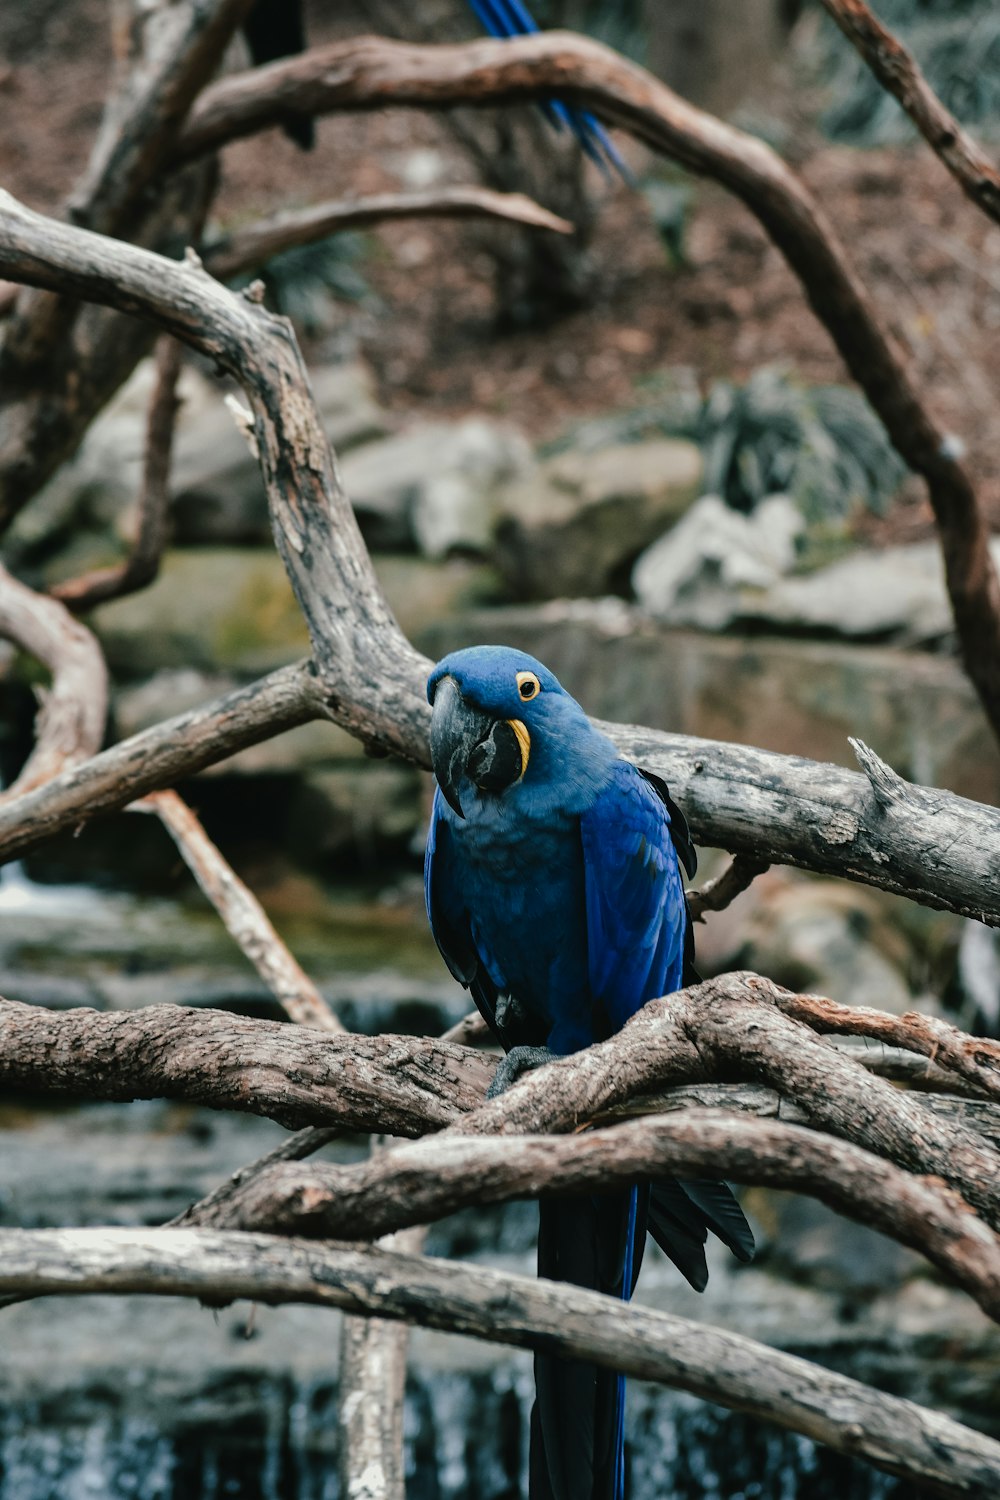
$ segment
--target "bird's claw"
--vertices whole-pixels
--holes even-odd
[[[552,1060],[555,1055],[548,1047],[516,1046],[500,1060],[486,1094],[487,1100],[497,1097],[513,1085],[525,1073],[541,1066]]]

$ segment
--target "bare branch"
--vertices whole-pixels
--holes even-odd
[[[208,836],[195,814],[174,791],[161,791],[133,806],[158,814],[204,893],[217,911],[226,928],[293,1022],[340,1033],[344,1028],[277,933],[255,895],[237,875]]]
[[[0,797],[0,846],[3,860],[14,858],[65,828],[79,826],[102,813],[120,809],[139,796],[168,786],[251,745],[305,722],[326,716],[315,674],[309,661],[283,668],[250,685],[233,690],[207,705],[177,716],[104,751],[71,770],[52,777],[42,785],[5,802]]]
[[[51,671],[51,686],[40,694],[41,704],[35,723],[36,745],[12,786],[0,795],[0,803],[16,804],[21,796],[93,756],[103,741],[108,705],[107,671],[101,650],[93,634],[71,616],[63,604],[30,590],[0,565],[0,636],[12,641]]]
[[[703,922],[705,912],[718,912],[728,907],[737,897],[748,889],[756,877],[766,872],[769,867],[768,863],[739,855],[734,857],[720,874],[697,889],[688,891],[686,897],[688,909],[693,921]]]
[[[182,363],[182,346],[171,337],[159,339],[156,356],[156,378],[147,416],[146,441],[142,489],[139,499],[137,534],[127,560],[115,567],[94,570],[54,586],[50,592],[74,611],[84,612],[103,602],[140,590],[153,581],[158,574],[163,550],[167,542],[171,452],[178,401],[176,391]]]
[[[80,1295],[89,1293],[183,1295],[217,1302],[243,1298],[276,1305],[293,1302],[340,1308],[352,1314],[400,1319],[447,1331],[591,1361],[641,1379],[658,1381],[782,1425],[924,1486],[932,1493],[994,1500],[1000,1481],[1000,1444],[940,1414],[731,1333],[565,1285],[436,1259],[254,1235],[196,1230],[0,1230],[0,1296]]]
[[[221,280],[258,268],[277,253],[339,233],[397,220],[432,217],[453,219],[478,218],[497,219],[564,234],[572,233],[574,225],[547,210],[522,193],[500,193],[477,186],[455,186],[408,193],[387,193],[324,203],[299,211],[286,211],[210,242],[202,251],[205,268]]]
[[[493,1066],[483,1053],[435,1039],[337,1036],[198,1009],[155,1007],[132,1013],[69,1012],[59,1016],[14,1002],[0,1002],[0,1086],[47,1094],[117,1100],[163,1096],[266,1115],[294,1128],[307,1123],[412,1136],[448,1127],[448,1135],[503,1136],[571,1132],[625,1104],[679,1084],[713,1083],[722,1078],[762,1083],[794,1101],[806,1123],[907,1169],[948,1182],[994,1227],[1000,1226],[1000,1154],[962,1111],[951,1118],[868,1072],[805,1025],[782,1012],[802,1000],[759,976],[735,973],[648,1003],[615,1037],[536,1071],[499,1098],[481,1103]],[[988,1099],[1000,1095],[991,1059],[984,1056],[977,1080]]]
[[[828,12],[867,64],[880,84],[897,99],[903,109],[968,197],[990,217],[1000,223],[1000,171],[935,94],[909,50],[872,12],[864,0],[821,0]]]
[[[143,1097],[172,1097],[269,1117],[294,1130],[308,1124],[409,1137],[443,1127],[480,1103],[494,1068],[489,1057],[442,1041],[388,1036],[364,1037],[264,1021],[198,1008],[155,1006],[132,1012],[99,1013],[81,1009],[59,1015],[17,1002],[0,1000],[0,1086],[89,1099],[125,1100]]]
[[[431,108],[557,95],[597,112],[691,170],[719,181],[754,212],[801,282],[806,295],[908,466],[926,480],[944,557],[945,574],[965,666],[996,733],[1000,736],[1000,584],[988,549],[989,533],[970,478],[958,459],[959,447],[926,409],[907,361],[850,264],[833,226],[789,167],[766,145],[688,104],[649,74],[589,39],[554,32],[536,36],[455,46],[421,47],[371,37],[357,38],[221,81],[203,94],[179,138],[179,159],[186,160],[275,121],[291,107],[315,115],[337,110],[406,105]]]
[[[871,1038],[920,1054],[936,1064],[938,1068],[973,1086],[991,1098],[1000,1100],[1000,1042],[985,1038],[971,1037],[949,1022],[917,1012],[909,1012],[899,1017],[865,1007],[843,1005],[820,996],[795,995],[783,990],[776,1001],[784,1013],[821,1033],[837,1033]]]

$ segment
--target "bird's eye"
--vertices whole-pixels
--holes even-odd
[[[519,695],[522,701],[528,702],[535,698],[541,690],[541,684],[533,672],[523,671],[516,674],[516,679]]]

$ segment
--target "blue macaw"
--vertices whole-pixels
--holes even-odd
[[[695,980],[691,930],[678,861],[693,875],[695,858],[686,825],[662,781],[627,762],[541,662],[511,647],[485,646],[453,652],[437,664],[429,678],[432,761],[437,781],[425,860],[425,896],[433,935],[452,974],[466,987],[506,1054],[490,1092],[506,1087],[524,1068],[580,1049],[617,1031],[645,1002]],[[725,1183],[661,1181],[601,1197],[540,1200],[538,1274],[629,1298],[636,1282],[647,1228],[697,1291],[708,1282],[704,1248],[709,1228],[744,1262],[753,1257],[753,1233]],[[595,1366],[538,1355],[530,1450],[530,1500],[622,1500],[624,1492],[624,1379]]]
[[[259,65],[303,51],[306,44],[301,0],[256,0],[243,25],[253,64]],[[604,129],[591,113],[568,106],[557,100],[543,102],[542,108],[556,127],[569,126],[590,158],[606,171],[610,163],[628,181],[628,169]],[[491,36],[503,38],[534,34],[540,29],[521,0],[467,0],[469,7],[485,31]],[[308,116],[290,111],[283,127],[287,135],[304,149],[311,149],[315,139],[314,123]]]

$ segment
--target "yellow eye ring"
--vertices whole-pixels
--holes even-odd
[[[521,671],[516,674],[516,682],[521,700],[527,702],[537,697],[541,690],[541,683],[535,674],[529,671]]]

